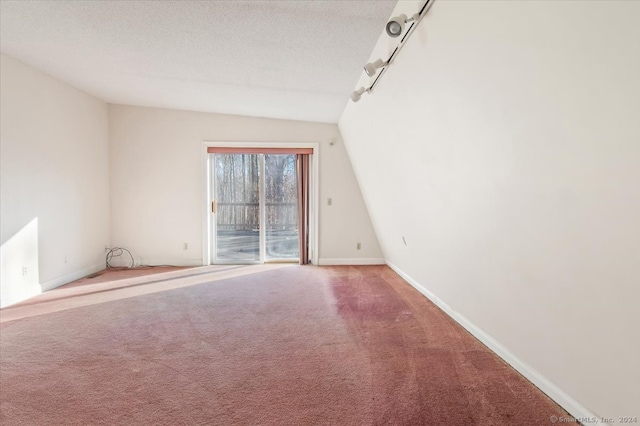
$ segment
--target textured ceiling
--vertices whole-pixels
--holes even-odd
[[[371,52],[397,1],[126,1],[11,1],[1,0],[0,5],[0,48],[3,53],[41,70],[105,101],[114,103],[255,116],[326,122],[337,122]]]

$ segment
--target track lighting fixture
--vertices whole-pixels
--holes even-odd
[[[379,59],[375,61],[364,66],[364,69],[366,73],[369,77],[371,77],[375,75],[377,70],[382,67],[388,65],[388,61],[384,61],[381,59]]]
[[[363,93],[368,93],[370,90],[370,88],[368,89],[364,87],[361,87],[353,92],[350,97],[353,102],[357,102],[360,100]]]
[[[402,14],[397,17],[393,18],[387,23],[386,27],[386,31],[387,35],[393,38],[397,38],[403,33],[405,24],[417,21],[421,14],[415,14],[408,19],[406,15]]]
[[[389,66],[403,47],[406,41],[413,32],[435,0],[426,0],[419,12],[408,18],[403,14],[391,19],[386,25],[385,29],[388,36],[394,38],[401,36],[404,33],[397,46],[386,61],[379,59],[364,66],[364,70],[368,77],[375,77],[374,81],[367,88],[361,87],[353,92],[350,97],[353,102],[359,102],[363,93],[372,93],[381,78],[386,72]],[[405,32],[405,24],[411,23],[411,24]],[[379,68],[383,70],[378,72]]]

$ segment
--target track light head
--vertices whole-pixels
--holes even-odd
[[[393,38],[397,38],[403,33],[405,24],[412,22],[417,21],[421,14],[417,13],[409,18],[404,14],[403,14],[391,19],[386,25],[385,29],[388,36]]]
[[[391,19],[386,25],[386,32],[389,37],[395,38],[399,37],[402,33],[404,29],[405,22],[407,19],[406,15],[401,15]]]
[[[364,69],[366,73],[369,77],[373,77],[376,73],[378,69],[387,65],[388,65],[388,62],[381,59],[379,59],[375,61],[366,65],[365,65]]]
[[[369,90],[371,89],[366,89],[363,87],[361,87],[353,92],[350,97],[353,102],[357,102],[360,100],[363,93],[371,91]]]

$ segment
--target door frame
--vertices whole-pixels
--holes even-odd
[[[203,190],[202,197],[203,201],[202,208],[202,231],[204,235],[202,245],[202,263],[204,267],[212,264],[213,247],[214,241],[213,230],[214,226],[213,222],[214,218],[211,212],[212,195],[211,180],[211,167],[207,148],[212,147],[247,148],[310,148],[314,151],[310,158],[309,207],[309,260],[314,265],[318,265],[319,251],[318,225],[319,221],[319,143],[313,142],[242,142],[220,141],[203,141],[202,148],[202,174]]]

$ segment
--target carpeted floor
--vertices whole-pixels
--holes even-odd
[[[104,277],[62,287],[0,312],[0,425],[474,425],[546,425],[551,417],[569,415],[385,266],[329,267],[281,265],[192,268],[110,281]]]

